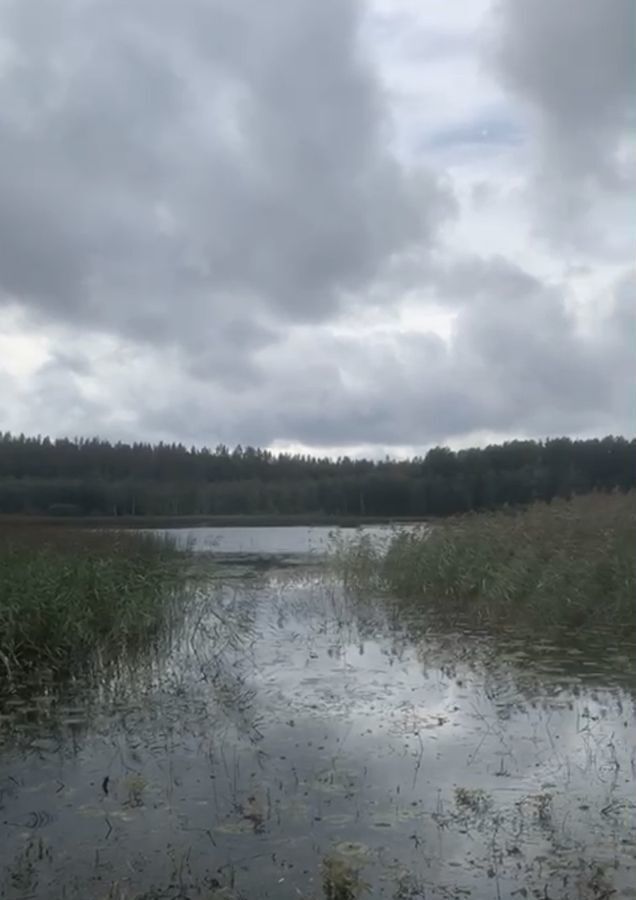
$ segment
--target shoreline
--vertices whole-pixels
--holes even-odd
[[[343,527],[355,527],[367,525],[413,524],[429,522],[430,518],[400,516],[396,517],[379,517],[341,516],[313,514],[269,515],[265,514],[235,515],[145,516],[54,516],[11,514],[0,514],[0,526],[50,526],[98,528],[153,529],[203,527],[318,527],[322,526]]]

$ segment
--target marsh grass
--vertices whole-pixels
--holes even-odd
[[[384,550],[363,535],[352,544],[336,546],[334,560],[346,586],[355,590],[378,590],[418,602],[439,613],[466,618],[483,625],[525,624],[532,627],[578,629],[606,626],[636,631],[636,492],[627,494],[589,495],[547,504],[537,503],[524,510],[474,514],[452,518],[427,529],[398,531]]]
[[[103,532],[26,526],[0,530],[0,684],[32,669],[47,668],[58,674],[69,674],[91,661],[139,644],[156,636],[170,617],[177,591],[184,579],[183,558],[168,539],[136,532]]]

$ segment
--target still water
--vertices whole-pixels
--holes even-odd
[[[326,538],[319,529],[259,529],[202,529],[194,547],[237,557],[192,592],[184,619],[157,649],[140,659],[125,661],[105,679],[72,685],[62,694],[47,685],[4,701],[0,721],[0,898],[30,898],[147,898],[328,898],[600,898],[636,896],[636,716],[635,647],[599,636],[597,642],[563,647],[515,633],[493,637],[459,628],[452,633],[407,612],[396,602],[376,597],[346,597],[320,558]],[[252,556],[295,559],[299,565],[251,566]]]
[[[189,548],[200,553],[213,553],[219,556],[232,555],[272,557],[297,563],[308,562],[323,558],[327,552],[333,537],[337,535],[345,541],[363,532],[379,545],[385,543],[394,532],[394,527],[386,525],[372,525],[361,528],[322,526],[298,526],[280,527],[272,526],[250,527],[211,527],[187,528],[159,532],[172,535],[180,546]],[[417,529],[425,525],[402,525],[401,529]]]

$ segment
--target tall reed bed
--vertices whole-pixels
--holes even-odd
[[[601,625],[636,631],[636,493],[622,494],[592,494],[546,504],[540,502],[520,511],[503,511],[459,516],[416,531],[399,530],[383,550],[364,535],[351,545],[339,545],[335,560],[346,585],[351,588],[374,589],[419,602],[428,608],[491,625],[519,623],[539,627],[591,628]]]
[[[173,544],[165,538],[137,532],[93,532],[86,530],[23,525],[3,528],[0,532],[0,685],[4,677],[12,679],[27,670],[44,666],[60,674],[66,674],[100,656],[147,641],[157,635],[170,615],[176,593],[184,578],[183,560]]]

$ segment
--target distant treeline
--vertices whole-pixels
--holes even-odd
[[[613,436],[589,440],[554,439],[543,441],[524,440],[455,452],[441,446],[408,461],[321,458],[304,455],[277,454],[250,447],[189,449],[179,444],[111,443],[98,439],[52,440],[7,434],[0,436],[0,513],[99,516],[276,515],[311,514],[331,516],[423,517],[520,504],[598,490],[628,490],[636,485],[636,441]]]

